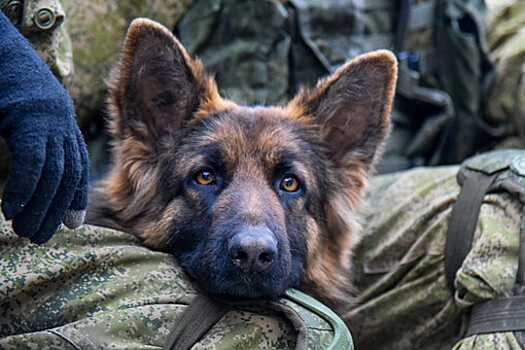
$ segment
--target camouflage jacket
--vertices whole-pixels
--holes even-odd
[[[43,245],[35,245],[13,233],[10,224],[0,217],[0,349],[105,349],[109,348],[132,349],[160,349],[179,318],[198,293],[198,289],[176,263],[173,256],[142,247],[136,237],[122,232],[91,226],[85,226],[76,230],[60,229],[50,241]],[[255,305],[229,311],[192,349],[294,349],[298,334],[290,320],[274,310]],[[281,301],[296,312],[307,323],[307,349],[326,349],[336,337],[332,324],[309,309],[288,298]]]

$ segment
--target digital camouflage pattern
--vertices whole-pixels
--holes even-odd
[[[520,226],[524,213],[523,204],[507,193],[487,195],[482,206],[472,249],[457,274],[456,283],[457,292],[454,296],[447,286],[444,271],[444,251],[446,231],[452,207],[459,190],[456,180],[457,166],[450,167],[418,168],[405,172],[375,177],[371,182],[366,201],[367,207],[362,216],[363,227],[361,244],[354,250],[352,279],[358,289],[356,305],[341,316],[349,325],[357,349],[514,349],[518,343],[513,333],[499,333],[479,335],[460,340],[467,308],[472,304],[488,299],[500,298],[511,295],[516,276]]]
[[[135,236],[113,230],[90,226],[85,226],[76,230],[60,229],[50,241],[43,245],[35,245],[15,235],[11,229],[11,225],[0,216],[0,268],[2,275],[0,282],[0,348],[5,349],[37,348],[42,349],[103,349],[117,348],[150,349],[161,348],[169,333],[188,304],[192,302],[198,292],[194,285],[177,265],[171,255],[152,251],[142,247]],[[228,312],[193,349],[294,349],[296,333],[289,321],[277,312],[254,306]],[[324,349],[333,339],[333,330],[326,321],[287,299],[285,303],[296,310],[308,324],[308,349]]]
[[[511,295],[516,276],[520,226],[524,213],[523,204],[507,193],[488,194],[482,206],[472,249],[457,274],[455,295],[447,288],[443,262],[446,230],[453,203],[459,192],[456,177],[459,166],[423,168],[372,178],[367,195],[367,208],[362,212],[363,236],[361,243],[354,251],[352,279],[357,289],[357,301],[342,316],[349,324],[357,349],[521,349],[520,344],[513,332],[478,335],[461,340],[467,308],[477,302]],[[32,245],[11,233],[9,222],[1,222],[0,268],[4,273],[0,291],[0,347],[17,349],[23,344],[49,344],[49,348],[65,348],[73,343],[83,348],[113,345],[131,348],[141,348],[146,344],[159,347],[187,305],[198,292],[170,255],[145,249],[134,236],[116,231],[89,226],[73,231],[61,229],[50,242],[42,246]],[[248,310],[231,312],[210,331],[195,349],[264,347],[282,349],[293,348],[295,335],[290,324],[270,310]],[[323,348],[332,338],[330,326],[310,312],[295,306],[310,327],[310,348]]]

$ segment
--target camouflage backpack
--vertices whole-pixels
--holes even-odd
[[[507,150],[485,153],[466,160],[462,166],[419,167],[405,171],[376,176],[371,179],[362,213],[362,238],[353,255],[351,280],[358,291],[355,304],[342,317],[349,325],[356,349],[419,349],[440,350],[444,349],[479,350],[525,349],[523,293],[525,246],[523,239],[525,232],[525,151]]]

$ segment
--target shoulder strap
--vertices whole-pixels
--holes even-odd
[[[200,294],[188,307],[177,324],[170,333],[162,350],[188,350],[203,336],[208,332],[210,328],[224,316],[230,308],[231,304],[214,299],[204,294]]]
[[[448,226],[445,250],[445,272],[448,285],[453,292],[456,273],[461,266],[470,249],[480,210],[485,194],[503,191],[512,194],[525,205],[525,151],[507,150],[487,153],[467,160],[458,173],[458,182],[463,186],[454,206]],[[470,318],[466,336],[485,333],[517,331],[525,331],[525,214],[520,225],[520,242],[518,256],[518,269],[514,287],[513,296],[503,299],[487,300],[472,306]]]
[[[162,350],[189,350],[230,310],[235,307],[239,307],[251,305],[255,305],[280,312],[291,322],[297,332],[295,350],[305,350],[307,345],[308,335],[308,328],[305,322],[297,312],[291,307],[276,301],[266,300],[248,300],[231,302],[217,299],[201,293],[187,308],[181,317],[177,324],[169,335]]]
[[[332,342],[327,346],[325,350],[353,350],[353,342],[350,332],[342,320],[330,309],[313,298],[295,289],[289,289],[282,300],[278,301],[266,300],[248,300],[231,302],[217,299],[201,293],[187,308],[168,337],[163,350],[188,350],[196,343],[232,308],[253,305],[277,311],[290,321],[297,333],[295,350],[306,350],[308,343],[308,326],[299,313],[292,305],[298,306],[309,310],[326,321],[331,325],[333,332]]]
[[[449,222],[446,236],[445,255],[445,272],[447,283],[450,289],[454,291],[454,283],[456,273],[461,266],[470,249],[479,214],[480,208],[485,195],[498,174],[497,173],[489,175],[475,172],[463,186],[460,193],[455,202]]]
[[[454,284],[456,272],[461,266],[471,247],[472,239],[475,231],[481,205],[484,197],[487,193],[508,192],[525,204],[525,151],[517,150],[506,150],[489,152],[467,159],[463,164],[457,175],[458,182],[462,187],[454,205],[448,226],[445,248],[445,272],[448,285],[453,292]]]

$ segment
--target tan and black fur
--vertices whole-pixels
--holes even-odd
[[[244,298],[277,297],[292,286],[306,290],[334,307],[349,301],[348,292],[349,255],[358,238],[359,227],[355,214],[363,189],[389,129],[389,118],[397,74],[395,57],[385,50],[361,56],[341,67],[311,90],[303,90],[285,107],[243,107],[220,97],[214,79],[204,74],[200,61],[192,59],[169,31],[157,23],[144,19],[137,19],[131,25],[125,42],[120,65],[110,85],[111,131],[113,139],[113,167],[108,175],[91,194],[87,221],[137,234],[148,247],[173,253],[179,262],[200,285],[210,292]],[[214,181],[204,185],[198,181],[203,173]]]

